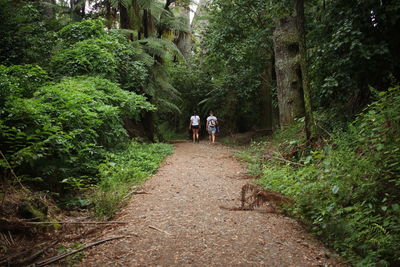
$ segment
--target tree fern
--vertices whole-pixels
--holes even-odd
[[[136,41],[144,46],[145,51],[154,56],[158,56],[164,59],[167,55],[168,54],[174,56],[175,56],[179,59],[184,61],[185,59],[184,57],[178,48],[177,48],[175,44],[169,41],[158,38],[157,38],[152,37]]]

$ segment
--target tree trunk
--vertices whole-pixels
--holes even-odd
[[[273,130],[273,123],[272,118],[273,114],[272,105],[272,60],[273,59],[269,58],[266,63],[265,68],[261,76],[261,84],[259,88],[261,117],[260,127],[267,130],[271,134]]]
[[[311,95],[310,88],[309,77],[307,69],[307,54],[305,34],[305,30],[304,23],[305,25],[304,4],[304,0],[297,0],[295,8],[296,9],[297,27],[299,34],[299,44],[300,60],[302,83],[304,96],[305,114],[305,130],[307,139],[311,138],[313,132],[312,127],[314,123],[313,121],[311,101]]]
[[[106,21],[106,25],[107,29],[111,29],[113,26],[116,20],[116,9],[112,7],[111,8],[111,4],[110,0],[107,0],[105,3],[106,14],[105,15]]]
[[[286,16],[276,21],[276,27],[273,34],[273,38],[275,55],[275,63],[277,82],[277,91],[278,99],[280,124],[282,128],[293,123],[295,118],[303,117],[305,113],[303,95],[303,90],[302,73],[300,63],[300,37],[297,29],[296,18],[292,16]]]
[[[80,1],[78,0],[70,0],[70,5],[73,12],[72,15],[74,20],[79,21],[85,16],[85,2],[79,4]]]
[[[178,37],[174,40],[174,42],[185,58],[188,58],[190,56],[190,52],[192,47],[192,39],[191,39],[189,34],[184,32],[180,32]],[[190,11],[189,7],[185,8],[184,8],[180,14],[181,14],[181,16],[185,18],[187,28],[190,28]]]
[[[45,20],[51,20],[55,18],[55,9],[56,1],[54,0],[45,0],[42,2],[50,4],[48,5],[43,5],[42,10],[43,8],[43,16]]]
[[[143,15],[142,22],[144,38],[148,38],[149,37],[149,33],[148,16],[148,10],[144,9],[143,11]]]

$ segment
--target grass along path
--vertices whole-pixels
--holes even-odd
[[[302,227],[292,219],[277,214],[257,211],[229,211],[218,207],[222,206],[240,207],[240,188],[249,181],[241,178],[246,170],[232,157],[232,152],[228,147],[205,143],[195,144],[187,142],[176,144],[175,153],[168,158],[156,174],[144,184],[143,188],[148,194],[135,195],[124,209],[117,214],[115,220],[132,222],[125,225],[114,225],[104,229],[100,239],[123,235],[128,237],[105,243],[86,251],[86,256],[82,261],[82,266],[228,266],[320,266],[337,264],[323,245],[306,233]]]

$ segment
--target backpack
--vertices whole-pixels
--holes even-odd
[[[211,126],[212,128],[216,126],[216,123],[214,119],[211,119],[208,124],[210,128]]]

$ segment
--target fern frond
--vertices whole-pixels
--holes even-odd
[[[143,39],[136,42],[138,42],[144,46],[146,52],[147,52],[152,55],[159,56],[163,58],[165,58],[167,53],[173,56],[175,56],[180,60],[185,61],[185,59],[181,52],[173,42],[165,40],[158,38],[150,37],[152,38]]]
[[[154,101],[157,103],[155,103],[158,108],[159,111],[163,113],[167,112],[171,112],[175,113],[176,112],[180,114],[181,114],[181,111],[179,107],[173,103],[165,99],[161,98]]]
[[[190,33],[190,28],[188,27],[188,23],[186,18],[182,17],[176,17],[166,16],[161,18],[160,24],[167,29],[171,31],[175,31],[177,36],[178,34],[179,36],[179,32]]]
[[[130,5],[131,7],[132,1],[128,0],[111,0],[111,4],[113,8],[118,7],[118,5],[119,3],[127,9],[129,9]]]
[[[141,9],[151,9],[151,8],[155,3],[157,1],[153,0],[137,0],[138,3]]]

